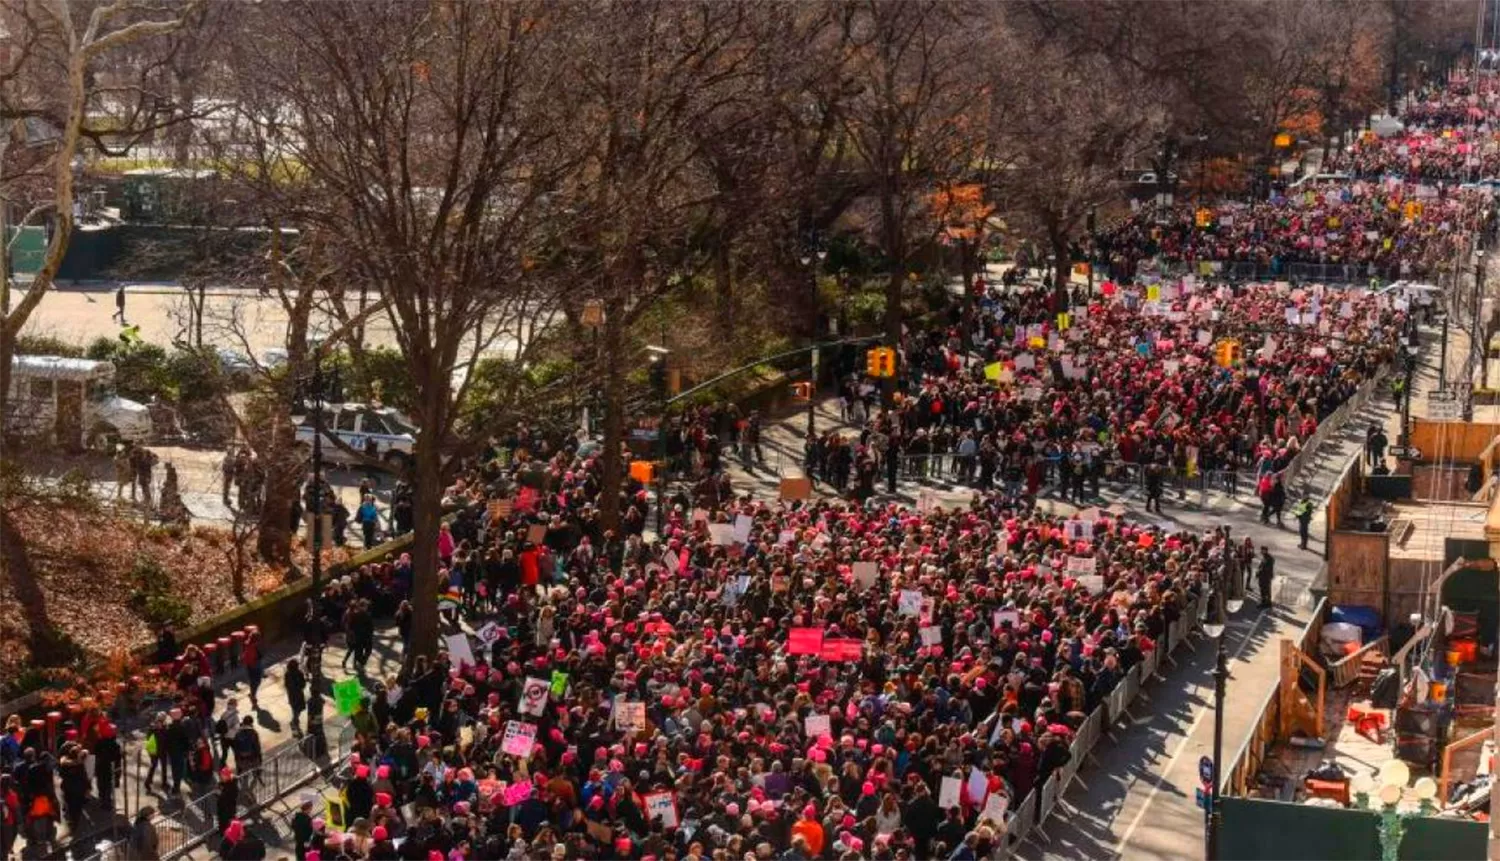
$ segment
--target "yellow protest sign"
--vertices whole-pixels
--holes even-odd
[[[1040,349],[1045,347],[1046,343],[1045,339],[1039,336],[1032,336],[1028,342],[1029,346],[1034,349]]]
[[[984,371],[986,379],[992,381],[998,381],[1003,367],[1002,363],[998,362],[994,362],[985,366]]]
[[[1146,297],[1148,301],[1156,301],[1160,300],[1160,286],[1156,284],[1151,284],[1147,286]]]
[[[1059,331],[1067,331],[1071,325],[1071,320],[1069,312],[1061,312],[1057,314],[1057,324]]]

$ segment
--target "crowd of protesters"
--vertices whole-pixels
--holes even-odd
[[[337,808],[308,797],[290,823],[297,861],[520,859],[980,859],[1005,855],[1006,815],[1069,761],[1071,740],[1086,718],[1234,559],[1248,571],[1256,552],[1218,529],[1200,533],[1132,523],[1096,507],[1065,517],[1034,506],[1045,486],[1084,506],[1113,470],[1138,470],[1158,511],[1165,482],[1205,472],[1254,475],[1263,500],[1316,426],[1391,360],[1410,319],[1404,296],[1279,282],[1247,286],[1216,282],[1199,263],[1343,262],[1421,275],[1480,227],[1481,199],[1455,189],[1384,179],[1318,187],[1248,206],[1148,208],[1101,239],[1117,279],[1061,304],[1053,288],[982,289],[975,311],[905,338],[894,405],[886,407],[874,381],[850,379],[840,409],[859,435],[827,434],[807,439],[807,471],[843,498],[760,500],[735,494],[725,460],[761,461],[762,416],[732,407],[692,408],[665,425],[667,456],[679,476],[656,529],[651,490],[633,475],[623,480],[617,529],[603,526],[603,459],[597,445],[519,425],[497,440],[447,488],[437,551],[445,649],[389,677],[366,679]],[[218,788],[216,851],[226,859],[263,857],[266,849],[237,816],[238,783],[262,758],[253,717],[216,701],[202,653],[162,643],[181,701],[151,724],[146,749],[169,797],[183,784]],[[92,798],[109,808],[120,760],[113,725],[65,726],[54,740],[15,720],[0,738],[0,855],[22,830],[44,847]],[[394,619],[403,642],[412,632],[415,571],[408,554],[340,576],[310,602],[304,632],[309,643],[346,638],[345,672],[365,679],[377,620]],[[876,498],[879,483],[949,469],[977,491],[965,506],[912,508]],[[302,655],[278,669],[299,731],[308,680]],[[147,808],[130,840],[129,857],[156,857]],[[338,534],[353,520],[367,545],[379,539],[379,520],[344,511]],[[399,489],[389,531],[411,529],[411,497]],[[1264,551],[1257,573],[1263,606],[1270,603],[1274,566]],[[252,711],[263,669],[257,642],[249,653]],[[1419,146],[1466,156],[1440,131]],[[237,460],[226,465],[224,493],[244,489]],[[1158,277],[1162,262],[1189,264],[1188,276]],[[1448,121],[1441,104],[1423,116],[1429,127]]]

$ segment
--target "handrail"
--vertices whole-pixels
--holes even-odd
[[[1448,800],[1451,779],[1452,757],[1456,751],[1468,748],[1487,740],[1493,735],[1495,728],[1490,726],[1460,740],[1447,744],[1444,749],[1439,779],[1439,789],[1438,802],[1440,806],[1446,806]]]
[[[1401,665],[1408,653],[1425,640],[1433,633],[1435,623],[1427,622],[1390,658],[1390,663],[1397,666]]]
[[[1364,662],[1365,655],[1372,650],[1378,650],[1383,657],[1389,640],[1385,634],[1366,644],[1356,651],[1335,662],[1328,667],[1334,678],[1334,688],[1341,688],[1358,678]]]

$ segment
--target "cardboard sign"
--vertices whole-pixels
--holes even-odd
[[[524,682],[519,707],[520,713],[541,717],[545,712],[550,686],[549,680],[528,677]]]
[[[823,643],[823,630],[819,628],[805,627],[797,628],[793,627],[789,632],[787,644],[787,653],[794,655],[816,655],[821,652]]]
[[[628,733],[644,732],[647,727],[645,707],[644,702],[634,702],[616,701],[614,707],[614,720],[617,728]]]
[[[647,821],[653,821],[660,817],[663,828],[667,829],[676,828],[679,823],[677,811],[675,794],[670,792],[651,793],[644,796]]]
[[[916,590],[901,590],[898,599],[898,613],[903,616],[916,616],[921,613],[923,594]]]
[[[810,498],[812,491],[812,481],[804,476],[799,478],[782,478],[780,482],[779,493],[780,498],[786,500],[804,500]]]
[[[486,646],[490,645],[499,638],[499,633],[501,629],[497,622],[491,621],[485,625],[476,632],[476,636],[481,643]]]
[[[919,635],[922,643],[926,646],[936,646],[942,644],[942,629],[938,626],[927,626],[919,629]]]
[[[732,534],[733,543],[742,544],[748,543],[753,525],[753,518],[748,515],[741,514],[736,517],[733,527]]]
[[[716,523],[708,525],[711,537],[711,541],[714,546],[726,546],[731,545],[734,541],[734,527],[729,524],[723,524]]]
[[[817,739],[823,736],[831,736],[831,723],[829,715],[807,715],[804,721],[804,729],[806,737],[810,739]]]
[[[502,752],[524,758],[529,758],[534,744],[537,728],[535,724],[519,721],[508,721],[505,728],[502,743]]]
[[[547,528],[544,524],[533,524],[528,527],[526,537],[526,541],[536,545],[542,544],[545,540]]]
[[[950,776],[944,776],[941,780],[938,802],[939,808],[945,812],[950,809],[959,806],[962,782],[958,777]]]
[[[876,581],[878,577],[878,565],[872,561],[860,561],[853,564],[852,571],[855,584],[862,590],[870,588]]]

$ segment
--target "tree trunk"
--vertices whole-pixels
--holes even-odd
[[[291,516],[297,496],[303,465],[295,450],[295,433],[285,407],[274,411],[264,444],[257,453],[264,464],[265,475],[262,489],[262,502],[258,525],[257,554],[267,563],[284,565],[290,563],[291,537]]]
[[[963,281],[962,330],[961,342],[963,349],[967,352],[971,349],[976,312],[977,299],[974,293],[973,287],[977,274],[977,239],[975,242],[965,241],[960,242],[960,268]]]
[[[426,415],[414,445],[413,458],[413,541],[411,548],[413,571],[411,600],[413,609],[411,636],[405,645],[404,660],[408,668],[417,655],[432,657],[436,654],[439,630],[437,569],[438,565],[437,540],[442,517],[441,502],[443,488],[441,438],[436,424],[425,421],[428,416],[437,419],[439,410],[423,410]],[[425,399],[430,403],[434,396],[428,395]]]
[[[1050,237],[1053,248],[1055,288],[1055,310],[1060,312],[1067,309],[1070,303],[1069,290],[1071,263],[1067,245],[1067,238],[1065,234],[1055,232]]]
[[[10,389],[13,369],[12,365],[16,344],[16,338],[0,319],[0,463],[4,463],[7,456],[7,438],[13,432],[9,425],[7,418],[10,407]]]
[[[896,376],[887,377],[882,380],[885,405],[893,406],[897,379],[904,370],[899,366],[902,323],[902,297],[905,281],[904,266],[897,265],[893,262],[892,270],[888,275],[886,287],[886,302],[883,326],[886,346],[897,350],[897,361]]]
[[[715,321],[717,330],[726,341],[733,333],[736,302],[734,292],[731,243],[727,234],[721,234],[714,247],[714,261]]]
[[[604,529],[618,532],[620,523],[620,496],[623,468],[620,451],[624,436],[624,408],[623,303],[616,297],[606,301],[603,331],[602,359],[604,366],[604,432],[601,487],[599,503],[601,522]]]

